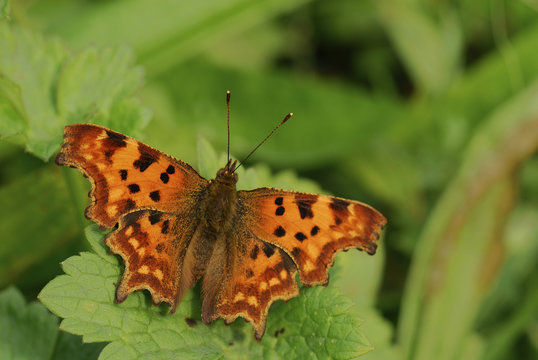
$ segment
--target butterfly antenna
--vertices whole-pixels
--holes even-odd
[[[285,117],[265,138],[248,154],[232,172],[235,172],[258,148],[268,140],[270,136],[272,136],[275,131],[281,126],[290,118],[293,116],[293,113],[288,113]]]
[[[226,96],[227,116],[227,160],[229,163],[230,157],[230,100],[231,94],[229,90],[227,90],[226,92]]]

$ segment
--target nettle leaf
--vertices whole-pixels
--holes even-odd
[[[94,252],[83,252],[64,261],[61,266],[66,274],[57,277],[46,285],[38,297],[52,312],[63,318],[59,328],[65,331],[82,336],[84,342],[109,342],[100,355],[101,359],[170,358],[176,357],[197,359],[240,358],[308,358],[313,353],[320,358],[350,359],[370,351],[372,347],[359,330],[360,321],[351,309],[351,301],[339,293],[337,289],[318,287],[301,289],[301,296],[286,302],[279,301],[270,309],[266,334],[259,344],[254,339],[251,325],[240,320],[226,327],[221,319],[208,326],[200,322],[201,303],[199,286],[188,292],[173,315],[168,314],[169,308],[166,303],[154,308],[148,293],[140,291],[133,293],[120,305],[114,303],[115,289],[123,271],[123,265],[118,257],[110,254],[103,242],[104,232],[93,225],[86,229],[86,236]],[[203,160],[205,152],[214,153],[204,165],[205,171],[212,172],[218,168],[217,161],[225,160],[225,154],[219,160],[210,146],[202,141],[200,148]],[[250,169],[239,175],[253,183],[266,176]]]
[[[25,139],[27,150],[46,161],[60,147],[63,126],[69,123],[96,122],[116,129],[134,135],[147,123],[151,115],[148,109],[143,108],[132,96],[134,92],[142,83],[143,73],[141,68],[133,66],[134,60],[132,52],[125,46],[101,49],[87,48],[77,52],[72,52],[56,39],[46,39],[28,30],[15,26],[0,24],[0,101],[0,136],[20,134]]]
[[[286,303],[281,302],[275,305],[269,318],[265,346],[271,348],[281,358],[319,358],[348,359],[355,358],[374,349],[369,342],[359,330],[360,321],[355,316],[350,316],[351,300],[342,295],[334,288],[313,287],[313,288],[301,288],[301,296],[293,299]]]

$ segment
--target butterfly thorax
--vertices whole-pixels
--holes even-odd
[[[232,171],[234,164],[228,162],[226,166],[218,171],[215,179],[210,181],[207,191],[205,201],[205,219],[209,229],[218,233],[229,230],[232,219],[236,211],[237,195],[236,185],[238,178],[236,173]]]

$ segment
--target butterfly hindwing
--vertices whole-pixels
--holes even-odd
[[[168,214],[153,210],[143,210],[130,213],[120,218],[118,229],[107,235],[105,242],[112,253],[121,255],[125,264],[125,271],[116,291],[116,301],[120,303],[133,291],[141,289],[146,289],[150,291],[155,304],[165,301],[173,305],[175,302],[178,279],[177,272],[179,247],[171,246],[176,232],[172,229],[174,222],[174,217]]]
[[[264,242],[251,235],[237,239],[241,244],[241,249],[230,262],[226,275],[220,283],[215,296],[215,304],[202,314],[202,319],[207,323],[219,317],[224,319],[226,323],[231,323],[239,316],[252,323],[256,339],[260,341],[264,333],[268,309],[273,302],[279,299],[286,300],[299,295],[299,288],[295,280],[295,276],[297,271],[294,263],[285,252],[274,246]],[[212,276],[210,267],[206,276]],[[204,299],[204,303],[209,300]]]
[[[251,231],[255,236],[284,250],[297,265],[301,282],[307,286],[320,285],[326,285],[328,281],[328,268],[332,265],[337,252],[354,248],[373,254],[376,250],[379,235],[386,222],[385,217],[368,205],[358,202],[329,196],[303,193],[267,188],[261,188],[250,191],[238,191],[239,197],[252,215],[251,222],[252,226]]]
[[[116,296],[116,302],[121,303],[133,291],[143,289],[149,290],[154,304],[166,302],[170,305],[173,312],[184,294],[197,279],[193,279],[191,274],[193,266],[185,264],[188,260],[187,249],[193,235],[194,224],[197,220],[189,213],[165,213],[155,210],[138,210],[122,216],[119,220],[118,229],[107,235],[105,242],[112,252],[121,256],[125,264],[125,271],[117,287]]]
[[[66,165],[80,169],[90,180],[92,184],[90,195],[93,203],[86,209],[85,216],[96,222],[103,228],[112,228],[123,214],[140,209],[154,209],[166,212],[173,212],[181,200],[208,182],[187,164],[160,152],[128,136],[97,125],[88,124],[66,125],[64,136],[64,144],[56,159],[57,165]]]

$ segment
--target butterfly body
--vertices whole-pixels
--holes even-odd
[[[117,228],[106,236],[105,241],[112,253],[120,255],[125,263],[125,271],[116,290],[116,302],[122,303],[132,291],[145,289],[150,291],[154,305],[166,301],[174,312],[182,297],[197,281],[202,280],[202,321],[207,324],[218,318],[230,323],[240,316],[253,323],[256,340],[262,339],[269,306],[278,299],[286,300],[299,295],[299,288],[295,280],[297,272],[304,286],[328,284],[328,271],[338,251],[356,248],[374,255],[379,234],[386,222],[384,216],[367,205],[354,201],[328,196],[265,188],[246,191],[236,189],[235,163],[228,162],[211,181],[204,179],[190,166],[129,137],[100,126],[88,124],[66,126],[62,149],[56,158],[56,164],[78,168],[92,181],[91,204],[84,214],[105,229]]]

